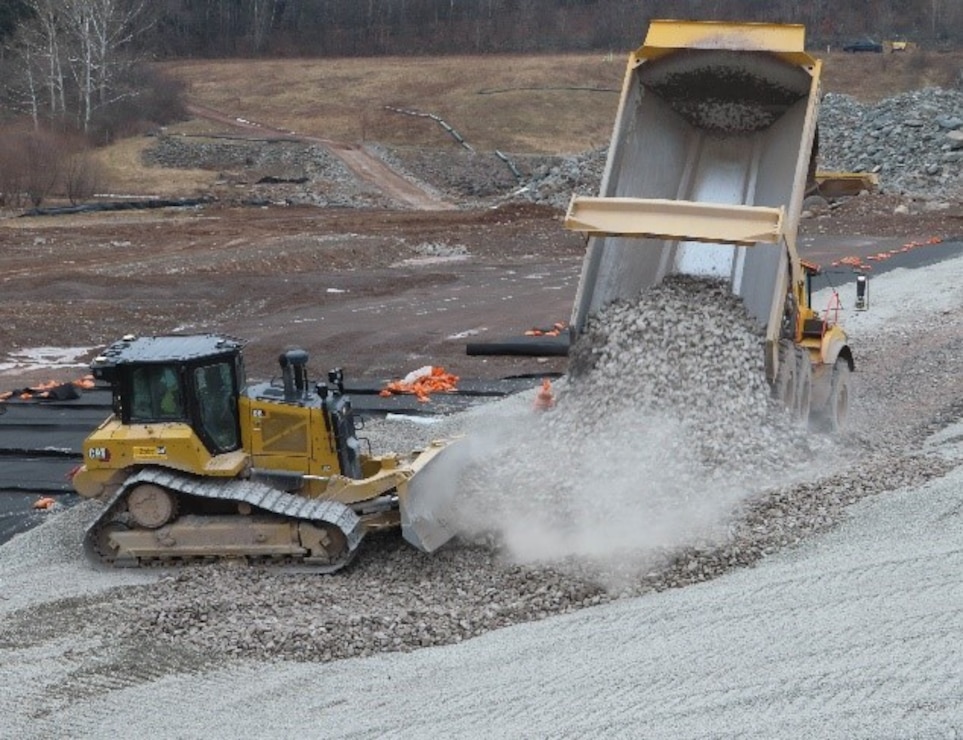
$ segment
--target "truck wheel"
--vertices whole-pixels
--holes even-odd
[[[826,429],[833,433],[838,433],[845,429],[848,421],[850,396],[850,368],[848,363],[844,358],[839,358],[834,365],[831,380],[830,394],[822,414]]]
[[[802,347],[796,349],[797,360],[796,371],[796,391],[795,402],[793,407],[794,413],[799,422],[804,425],[808,424],[811,410],[812,378],[812,366],[809,353]]]
[[[779,368],[773,388],[773,396],[790,412],[795,412],[797,399],[797,377],[796,373],[798,362],[793,344],[784,341],[780,343],[779,360]]]

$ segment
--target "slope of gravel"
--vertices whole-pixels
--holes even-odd
[[[873,172],[878,174],[880,192],[943,201],[959,199],[963,193],[963,91],[928,88],[901,94],[872,104],[865,104],[850,96],[836,93],[827,93],[820,104],[818,166],[822,170]],[[513,196],[566,208],[573,192],[595,196],[598,192],[608,148],[599,148],[574,157],[560,158],[556,166],[535,171],[527,176],[523,187],[514,189]]]
[[[872,104],[865,104],[850,96],[836,93],[827,93],[820,104],[818,166],[822,170],[874,172],[878,174],[880,192],[940,200],[959,200],[963,191],[963,92],[938,88],[928,88],[901,94]],[[512,195],[565,209],[573,192],[597,195],[608,148],[600,148],[571,157],[560,158],[555,166],[534,171],[527,176],[523,187],[515,188]]]
[[[84,528],[97,516],[101,507],[97,502],[83,502],[56,514],[41,525],[12,539],[1,547],[0,615],[37,608],[42,611],[48,608],[52,596],[67,601],[119,586],[138,585],[156,580],[158,574],[147,571],[130,571],[105,574],[88,567],[84,561],[82,542]],[[44,588],[37,588],[38,583],[43,584]]]
[[[415,674],[435,660],[460,664],[432,672],[457,688],[463,654],[420,650],[495,634],[467,644],[482,652],[509,626],[504,649],[522,663],[539,651],[514,635],[541,634],[536,624],[550,617],[608,603],[635,616],[612,621],[613,638],[643,670],[610,699],[593,694],[583,700],[600,701],[626,723],[680,722],[695,735],[707,709],[691,704],[710,680],[733,728],[746,707],[791,701],[795,693],[758,693],[762,684],[750,677],[761,665],[800,662],[815,677],[798,690],[805,702],[797,722],[816,721],[821,711],[861,734],[854,706],[889,696],[909,728],[933,729],[927,721],[957,707],[941,688],[955,674],[932,654],[930,634],[959,632],[958,612],[944,610],[916,647],[903,640],[906,662],[924,677],[909,693],[920,708],[926,691],[935,710],[910,711],[903,694],[891,694],[844,667],[816,675],[818,663],[852,658],[833,634],[800,630],[806,612],[782,612],[770,602],[796,590],[800,575],[761,584],[744,611],[700,625],[698,614],[741,599],[727,591],[679,612],[659,600],[651,613],[640,595],[717,579],[706,587],[752,578],[750,569],[717,581],[735,567],[759,564],[846,519],[848,507],[871,494],[913,488],[956,467],[956,459],[923,447],[929,434],[958,418],[963,398],[963,319],[957,319],[963,261],[955,260],[927,270],[883,275],[874,284],[879,323],[865,319],[856,349],[859,388],[858,425],[843,456],[792,428],[758,422],[768,399],[753,370],[760,370],[758,337],[724,300],[680,302],[671,283],[640,302],[619,306],[595,331],[582,375],[561,385],[555,411],[533,415],[530,398],[518,397],[430,428],[385,421],[368,429],[376,444],[397,449],[461,429],[481,439],[463,491],[486,495],[468,541],[428,557],[402,545],[396,537],[372,538],[353,568],[333,577],[282,576],[272,571],[224,565],[165,572],[95,572],[80,558],[79,531],[96,507],[73,509],[1,547],[0,674],[13,689],[0,694],[0,709],[13,736],[41,735],[61,718],[88,732],[108,731],[102,703],[146,702],[137,711],[147,724],[168,713],[140,693],[177,685],[177,674],[206,672],[239,659],[308,661],[313,675],[339,675],[343,658],[373,656],[357,670],[369,674],[390,659],[372,654],[411,652]],[[702,327],[724,324],[741,342],[724,342],[725,360],[711,330],[689,338],[713,352],[688,352],[711,360],[697,372],[724,372],[692,383],[682,405],[661,365],[674,343],[647,345],[645,354],[628,363],[613,344],[629,351],[646,336],[614,340],[644,319],[675,320],[648,338],[686,327],[686,310],[713,305]],[[936,564],[907,549],[907,565],[889,572],[870,567],[866,583],[896,579],[886,594],[902,589],[923,604],[940,608],[956,582],[942,577],[946,567],[958,575],[959,528],[940,539],[915,536],[906,522],[912,547],[932,546]],[[710,636],[740,629],[741,623],[762,624],[766,642],[739,631],[743,652],[778,644],[774,634],[794,630],[811,638],[804,645],[745,664],[731,653],[715,653]],[[690,674],[678,654],[654,652],[670,638],[633,643],[628,634],[657,635],[672,625],[716,661]],[[822,602],[799,601],[838,617],[849,645],[866,618],[860,602],[833,612],[846,588],[831,586]],[[597,644],[595,632],[574,626],[576,637],[562,631],[558,644],[573,644],[572,665],[592,664],[615,647]],[[677,684],[657,689],[654,702],[622,703],[655,681],[662,661],[681,670]],[[908,622],[888,622],[883,649],[873,639],[858,642],[890,660]],[[310,710],[326,720],[350,700],[331,687],[333,711],[315,694],[289,716]],[[273,701],[274,675],[243,666],[240,674],[216,674],[212,682],[254,676]],[[914,289],[933,270],[952,277],[936,304],[933,292]],[[784,469],[788,459],[803,464],[794,481],[774,486],[766,470]],[[459,711],[437,726],[468,735],[471,713]],[[738,364],[744,396],[714,390]],[[364,733],[400,728],[354,711]],[[501,692],[487,683],[489,707],[535,688]],[[823,681],[849,696],[821,709]],[[576,624],[604,624],[607,612],[592,608]],[[861,653],[855,662],[873,676],[880,666]],[[507,714],[504,725],[520,731],[528,717]],[[910,681],[900,668],[884,675],[897,686]],[[180,713],[176,721],[191,735],[201,728]],[[247,706],[232,722],[258,718],[258,708]],[[654,711],[666,703],[691,710],[674,715]],[[913,616],[912,598],[887,599]],[[725,693],[729,671],[739,678],[739,692]],[[632,676],[618,660],[605,675]],[[845,559],[833,566],[848,584]],[[938,574],[930,586],[919,569]],[[951,500],[940,515],[952,522]],[[632,492],[647,518],[632,507]],[[534,661],[529,670],[555,667]],[[544,624],[554,634],[557,618]]]
[[[831,170],[878,172],[882,192],[926,194],[942,198],[959,198],[963,190],[963,93],[938,87],[904,93],[868,106],[847,95],[826,94],[820,110],[820,155],[823,168]]]
[[[251,204],[309,205],[326,207],[378,208],[390,205],[390,200],[376,187],[360,182],[328,148],[319,144],[290,140],[251,140],[243,138],[222,138],[161,135],[143,154],[145,164],[159,167],[212,170],[218,172],[224,189],[220,196],[226,200],[241,200]]]
[[[606,605],[588,611],[497,631],[461,645],[333,663],[328,665],[239,663],[215,670],[168,675],[162,680],[81,697],[61,707],[46,694],[48,711],[24,721],[22,706],[6,727],[10,737],[83,736],[96,737],[217,734],[238,737],[289,737],[310,727],[327,737],[585,737],[821,737],[825,738],[958,737],[963,730],[963,668],[957,639],[963,630],[963,601],[961,527],[963,472],[958,470],[937,483],[885,495],[851,508],[849,520],[833,534],[709,583]],[[54,657],[34,651],[29,680],[51,668]]]

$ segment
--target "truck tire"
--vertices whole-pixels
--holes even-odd
[[[796,394],[793,408],[794,414],[799,422],[807,426],[810,418],[813,376],[811,360],[808,351],[801,347],[796,347]]]
[[[824,407],[820,411],[818,415],[814,415],[814,420],[819,430],[835,434],[844,430],[848,424],[849,408],[851,398],[850,389],[851,374],[850,367],[846,359],[840,357],[834,364],[830,381],[830,389],[829,396]]]
[[[779,343],[779,367],[772,391],[775,398],[791,413],[795,413],[797,401],[797,370],[798,360],[796,356],[794,344],[784,340]]]

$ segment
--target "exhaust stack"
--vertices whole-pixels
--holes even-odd
[[[308,391],[307,365],[309,354],[303,349],[294,348],[283,353],[279,357],[279,362],[282,372],[285,401],[294,402],[304,398]]]

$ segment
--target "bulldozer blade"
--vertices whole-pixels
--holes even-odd
[[[454,514],[453,501],[459,476],[467,459],[467,446],[462,439],[453,441],[433,442],[412,462],[413,475],[399,492],[399,502],[401,525],[403,538],[414,547],[426,553],[433,552],[448,542],[457,532]]]

